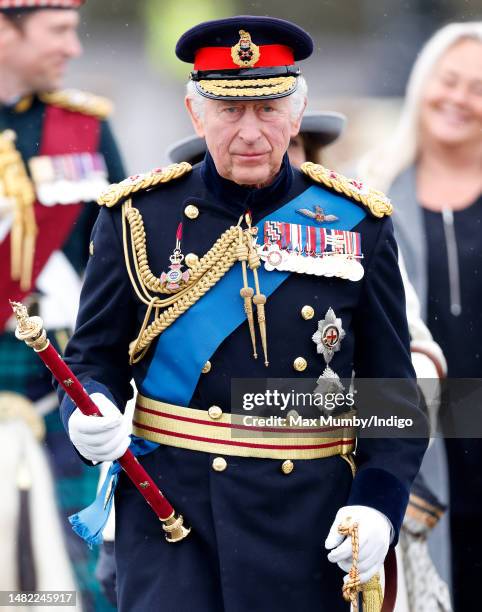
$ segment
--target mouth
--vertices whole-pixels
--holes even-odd
[[[471,122],[472,118],[471,114],[462,109],[449,105],[439,105],[436,109],[441,117],[448,123],[454,125],[465,125]]]
[[[268,154],[267,152],[253,153],[255,152],[251,152],[247,153],[233,153],[233,156],[241,160],[242,161],[251,162],[255,162],[260,160]]]

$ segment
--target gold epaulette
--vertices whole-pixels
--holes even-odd
[[[125,199],[135,193],[149,189],[163,183],[179,178],[192,170],[192,165],[186,162],[182,162],[178,164],[172,164],[163,168],[157,168],[148,173],[132,176],[119,183],[115,183],[111,185],[102,193],[97,202],[102,206],[113,207],[120,201]]]
[[[113,108],[112,103],[106,98],[76,89],[68,89],[49,92],[44,92],[39,94],[39,98],[42,102],[68,110],[92,116],[101,120],[108,118],[112,114]]]
[[[301,171],[313,180],[366,206],[372,215],[379,218],[393,214],[393,207],[388,197],[382,192],[369,187],[359,181],[348,178],[340,174],[328,169],[321,165],[308,162],[301,165]]]

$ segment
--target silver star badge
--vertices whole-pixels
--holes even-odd
[[[331,307],[330,307],[327,312],[324,319],[318,322],[318,330],[313,334],[312,339],[317,346],[317,353],[322,354],[327,365],[329,364],[335,352],[339,351],[341,343],[346,334],[343,328],[341,319],[336,317],[335,313]]]

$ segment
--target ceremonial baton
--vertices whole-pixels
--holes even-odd
[[[43,320],[38,316],[29,317],[26,307],[22,303],[9,301],[17,320],[17,325],[15,334],[18,339],[23,341],[36,352],[64,390],[83,414],[94,417],[102,416],[102,414],[76,377],[51,344],[43,327]],[[144,469],[131,451],[127,449],[125,453],[117,460],[123,469],[163,524],[166,540],[171,543],[183,540],[190,532],[190,528],[184,526],[184,521],[182,515],[177,515],[170,503],[163,495],[153,480]]]

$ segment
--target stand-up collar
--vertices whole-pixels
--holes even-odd
[[[229,213],[241,215],[248,209],[258,213],[288,192],[292,184],[293,174],[287,154],[284,155],[280,170],[276,178],[269,186],[261,188],[241,186],[220,176],[217,171],[211,155],[208,151],[201,167],[201,175],[208,190],[222,207]]]

